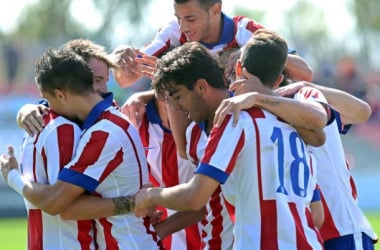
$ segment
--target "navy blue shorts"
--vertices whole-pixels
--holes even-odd
[[[365,233],[361,233],[361,235],[359,234],[355,243],[355,239],[353,234],[343,236],[325,241],[324,244],[325,250],[351,250],[360,249],[360,243],[361,245],[363,250],[374,250],[374,243],[372,239],[367,235]],[[355,247],[358,246],[359,248]]]

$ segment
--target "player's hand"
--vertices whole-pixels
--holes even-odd
[[[135,215],[138,217],[145,217],[150,215],[152,211],[151,208],[156,205],[152,203],[151,203],[149,199],[148,200],[149,194],[149,190],[151,190],[151,188],[142,188],[135,196]]]
[[[307,83],[303,81],[299,81],[299,82],[292,83],[286,86],[281,87],[276,89],[275,92],[280,95],[283,96],[289,96],[293,95],[293,94],[298,92],[302,87],[307,86]]]
[[[118,66],[126,69],[132,73],[136,75],[141,76],[141,73],[139,69],[138,64],[135,59],[138,54],[138,50],[130,46],[121,46],[117,48],[112,52],[111,56],[113,60]]]
[[[36,134],[42,130],[44,126],[44,123],[43,116],[47,114],[49,109],[49,108],[43,105],[27,104],[20,109],[17,115],[17,122],[19,126],[23,129],[31,136],[32,136]]]
[[[122,106],[121,108],[121,112],[127,116],[132,124],[137,128],[140,126],[143,117],[146,111],[146,107],[143,99],[139,97],[139,93],[135,93],[130,97],[127,100]]]
[[[155,210],[150,216],[149,214],[150,220],[150,222],[153,226],[161,222],[163,214],[163,211],[161,210]]]
[[[138,63],[139,72],[140,71],[142,75],[148,77],[152,79],[155,71],[156,71],[156,62],[158,58],[154,56],[152,56],[139,52],[139,53],[136,58],[136,62]]]
[[[152,206],[148,208],[147,209],[147,213],[148,211],[147,217],[148,215],[150,219],[150,223],[153,225],[156,224],[160,222],[163,214],[163,211],[161,210],[156,210],[156,206]],[[155,186],[151,183],[147,183],[142,186],[143,190],[144,189],[152,187],[154,187]]]
[[[8,182],[8,175],[10,171],[14,169],[18,170],[18,164],[17,160],[14,155],[14,150],[12,146],[8,146],[8,154],[6,155],[4,154],[0,156],[0,166],[3,177],[6,182]]]
[[[239,118],[240,110],[250,108],[256,105],[256,98],[258,94],[257,92],[249,92],[244,94],[239,95],[229,98],[223,100],[218,107],[215,113],[214,122],[214,126],[216,127],[220,127],[224,120],[226,116],[232,112],[233,114],[233,126],[236,126],[237,123]]]
[[[263,85],[258,77],[249,73],[244,67],[242,70],[242,79],[232,82],[229,88],[230,91],[234,92],[235,95],[238,95],[249,92],[264,92],[264,93],[268,91],[268,88],[264,86]]]

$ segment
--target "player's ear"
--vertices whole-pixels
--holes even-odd
[[[196,84],[194,90],[200,93],[204,91],[206,88],[208,83],[207,82],[205,79],[198,79],[196,82]]]
[[[273,89],[274,89],[278,88],[282,81],[283,81],[284,77],[284,76],[282,73],[277,79],[274,85],[273,84]]]
[[[212,13],[214,15],[219,15],[221,12],[222,8],[221,3],[216,3],[214,4],[210,7],[211,14]]]
[[[66,101],[67,97],[66,98],[66,93],[63,91],[59,89],[54,89],[55,96],[58,100],[62,101]]]
[[[241,79],[242,75],[242,64],[240,60],[238,59],[235,66],[236,79]]]

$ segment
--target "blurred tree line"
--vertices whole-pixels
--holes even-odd
[[[34,4],[27,7],[20,16],[15,30],[10,34],[5,34],[0,31],[1,42],[14,44],[21,43],[23,47],[28,46],[34,48],[40,46],[34,53],[38,53],[48,46],[58,46],[70,39],[79,38],[87,38],[105,46],[110,51],[115,45],[112,40],[119,31],[116,27],[124,29],[122,43],[140,46],[151,39],[155,31],[152,25],[147,24],[146,15],[153,0],[85,0],[93,5],[93,9],[80,9],[81,15],[86,16],[89,11],[95,11],[97,18],[95,28],[89,29],[72,16],[72,10],[73,6],[83,0],[36,0]],[[356,23],[355,40],[359,41],[355,50],[351,52],[347,40],[351,37],[344,37],[339,41],[333,41],[329,32],[329,23],[326,22],[323,10],[319,7],[317,1],[307,0],[298,0],[295,5],[284,13],[283,28],[279,32],[287,38],[291,47],[297,49],[313,66],[325,62],[327,57],[335,58],[339,55],[348,53],[359,59],[361,65],[365,68],[370,66],[372,58],[376,52],[380,35],[380,0],[356,0],[346,1]],[[264,24],[269,11],[265,12],[254,9],[254,3],[252,8],[242,7],[237,1],[232,14],[244,15]],[[339,10],[336,10],[337,14],[337,20],[339,17]]]
[[[134,42],[140,37],[135,34],[143,29],[144,21],[144,15],[152,0],[90,0],[99,14],[100,20],[95,21],[101,24],[94,30],[89,30],[71,16],[70,8],[75,1],[73,0],[37,0],[36,3],[26,8],[18,20],[18,24],[16,29],[12,35],[20,37],[28,41],[41,41],[50,44],[56,44],[68,39],[79,37],[86,37],[90,39],[96,38],[98,42],[107,46],[111,44],[111,38],[115,31],[115,24],[128,22],[132,28],[129,37],[125,37],[125,42]],[[301,47],[311,47],[319,50],[324,48],[328,39],[328,28],[329,24],[325,22],[323,10],[318,7],[318,2],[307,0],[298,0],[294,7],[285,13],[284,28],[288,33],[290,39],[298,42]],[[374,0],[352,0],[348,3],[357,27],[356,31],[357,35],[361,37],[362,49],[361,53],[365,56],[370,55],[371,41],[378,41],[380,28],[380,1]],[[238,3],[233,12],[240,15],[246,15],[260,22],[265,18],[266,13],[258,11],[253,8],[239,7]],[[82,9],[81,12],[85,15],[90,10]],[[339,10],[337,10],[337,18],[339,18]],[[145,25],[144,29],[149,28],[149,25]],[[341,47],[340,43],[337,47]]]
[[[326,22],[324,10],[318,7],[318,1],[306,0],[298,0],[294,6],[284,13],[283,28],[284,34],[290,43],[299,51],[306,53],[315,63],[324,61],[329,56],[335,58],[339,55],[350,53],[354,55],[361,63],[364,67],[369,67],[374,55],[370,53],[376,53],[377,48],[380,40],[380,1],[376,0],[355,0],[347,1],[347,7],[351,13],[355,23],[354,37],[343,37],[337,41],[332,40],[329,28],[329,23]],[[248,9],[245,7],[236,7],[235,13],[241,13],[254,19],[259,21],[264,20],[266,16],[266,12],[258,12],[253,9]],[[346,39],[357,40],[358,43],[354,52],[349,46],[349,41]],[[336,19],[340,19],[339,8],[336,11]],[[377,53],[377,60],[380,60],[380,53]]]
[[[99,14],[99,19],[93,21],[101,24],[95,29],[90,30],[72,17],[70,9],[76,0],[39,0],[35,3],[24,9],[18,20],[17,29],[11,34],[2,34],[4,40],[6,36],[15,37],[31,43],[44,43],[52,46],[59,45],[70,39],[77,38],[87,38],[95,41],[107,47],[111,44],[112,35],[115,31],[115,24],[127,22],[137,30],[141,28],[143,21],[143,13],[149,5],[151,0],[95,0],[91,0],[95,9]],[[137,38],[135,30],[124,40],[127,42],[132,41]],[[86,9],[80,9],[82,15],[87,15],[88,11],[93,11]]]

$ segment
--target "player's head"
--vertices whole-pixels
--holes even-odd
[[[241,67],[246,68],[248,72],[258,77],[265,86],[272,88],[280,83],[283,77],[282,74],[287,58],[288,50],[287,41],[275,32],[263,29],[260,30],[256,31],[251,38],[243,48],[239,62],[237,64],[237,72],[242,71],[238,68]]]
[[[223,71],[219,68],[218,64],[207,48],[197,42],[188,42],[181,46],[175,48],[158,60],[157,65],[157,69],[153,78],[153,87],[157,95],[163,99],[168,100],[174,107],[183,111],[191,113],[191,118],[196,121],[201,121],[206,118],[198,113],[198,111],[206,111],[207,107],[204,92],[206,88],[219,89],[226,90],[223,75]]]
[[[93,73],[94,77],[94,89],[100,94],[108,92],[107,83],[109,79],[109,69],[115,67],[114,63],[110,59],[107,54],[104,47],[86,39],[75,39],[69,41],[62,46],[62,49],[70,50],[76,53],[80,56],[87,62]]]
[[[96,93],[93,87],[93,74],[86,61],[78,55],[68,50],[59,49],[59,50],[48,48],[38,60],[35,67],[35,81],[41,93],[42,97],[48,100],[50,107],[58,113],[70,117],[70,116],[67,112],[65,103],[66,101],[66,94],[68,93],[75,96],[86,96],[87,94]]]
[[[174,3],[175,16],[176,16],[180,27],[180,31],[186,35],[188,41],[195,41],[207,43],[211,43],[215,42],[215,35],[219,35],[221,28],[221,12],[222,4],[221,0],[175,0]]]

